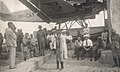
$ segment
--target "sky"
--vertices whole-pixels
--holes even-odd
[[[13,22],[17,28],[18,29],[22,29],[24,33],[29,32],[27,33],[32,33],[33,31],[37,31],[38,29],[38,25],[42,25],[44,27],[42,28],[46,28],[50,29],[54,27],[55,25],[55,23],[52,23],[48,24],[44,22],[33,22],[35,23],[31,22]],[[27,7],[20,2],[18,1],[20,0],[0,0],[1,1],[3,1],[10,11],[10,12],[21,11],[19,10],[29,9]],[[104,21],[103,12],[102,12],[98,15],[96,15],[96,19],[89,20],[89,26],[93,27],[98,26],[104,26]],[[3,32],[4,34],[5,28],[7,28],[7,22],[4,22],[0,20],[0,29],[1,27],[0,32]],[[75,28],[81,27],[77,24],[76,24],[72,27]],[[88,22],[88,20],[85,21]]]

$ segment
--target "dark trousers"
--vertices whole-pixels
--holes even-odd
[[[75,56],[77,57],[78,61],[81,53],[82,48],[80,47],[75,47]]]
[[[94,59],[97,60],[101,57],[101,51],[105,50],[103,49],[97,49],[95,52],[95,54]]]
[[[21,47],[22,41],[21,40],[23,39],[17,41],[17,51],[20,51],[21,53]]]
[[[87,51],[83,48],[82,51],[81,57],[85,57],[85,54],[88,52],[90,58],[94,57],[93,56],[92,54],[93,52],[91,47],[91,49]]]
[[[120,54],[119,50],[115,50],[117,51],[113,52],[113,58],[115,65],[120,67]]]
[[[115,55],[117,56],[113,56],[113,58],[115,65],[120,67],[120,55],[118,54]]]
[[[2,54],[2,43],[0,43],[0,54]]]
[[[45,41],[43,40],[38,40],[39,51],[40,55],[44,55],[45,49]]]

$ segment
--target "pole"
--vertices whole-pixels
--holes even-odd
[[[107,27],[108,25],[109,33],[109,41],[111,44],[111,31],[112,29],[111,18],[110,6],[111,0],[106,0],[107,4],[107,10],[108,22]]]

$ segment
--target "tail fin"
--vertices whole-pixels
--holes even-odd
[[[10,14],[10,12],[6,5],[5,6],[4,2],[0,2],[0,13],[5,14]]]

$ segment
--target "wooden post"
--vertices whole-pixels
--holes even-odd
[[[111,1],[110,0],[106,0],[107,4],[107,10],[108,22],[107,27],[108,25],[109,33],[109,41],[111,44],[111,31],[112,29],[111,18],[110,5]]]

